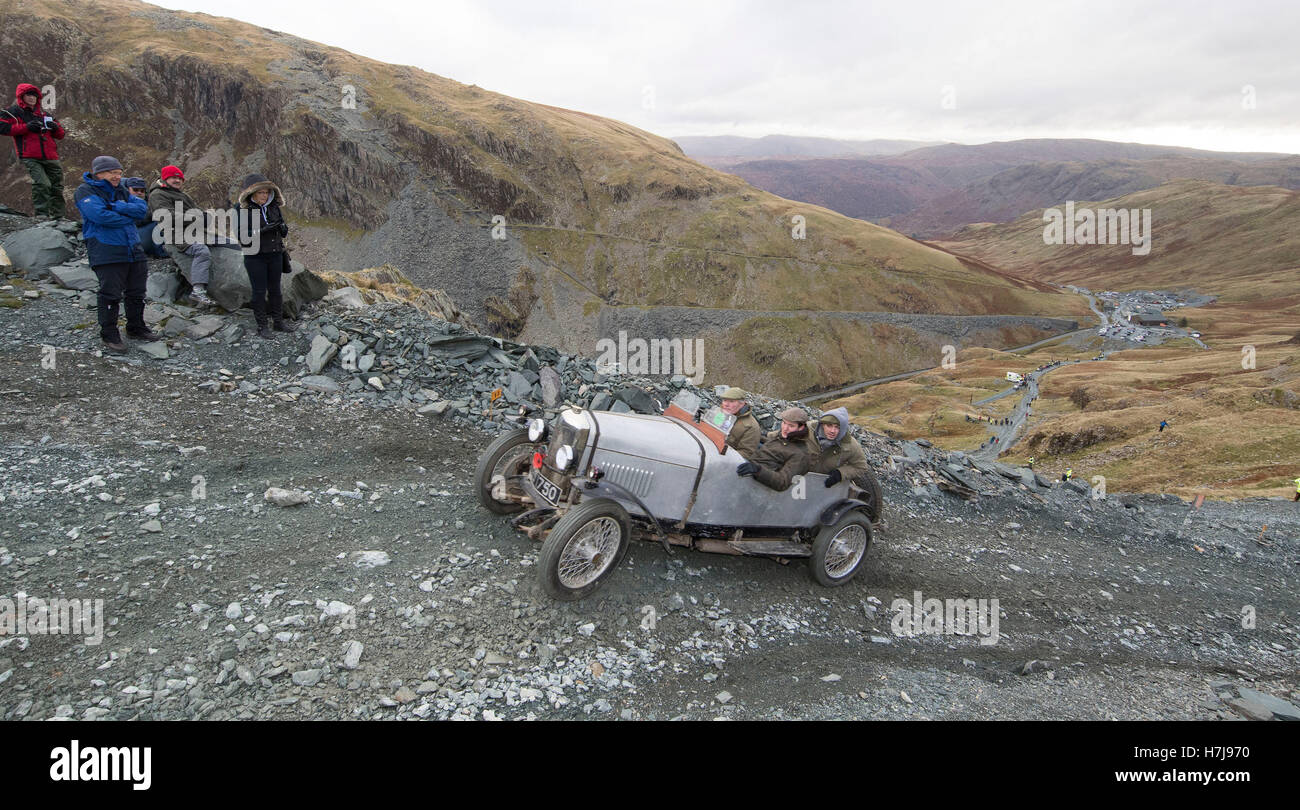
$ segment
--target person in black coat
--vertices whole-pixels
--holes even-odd
[[[147,256],[155,258],[167,258],[168,254],[163,249],[153,238],[154,231],[158,223],[151,218],[147,216],[135,222],[140,239],[141,245]],[[121,182],[135,199],[146,199],[147,184],[141,177],[128,177]]]
[[[278,186],[261,174],[253,174],[244,179],[238,199],[239,213],[239,239],[244,248],[244,263],[252,291],[251,305],[257,321],[259,338],[271,339],[275,336],[268,326],[268,310],[275,331],[292,332],[296,327],[285,319],[280,276],[291,272],[288,254],[282,241],[289,231],[282,214],[283,195]]]

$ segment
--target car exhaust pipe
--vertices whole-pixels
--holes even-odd
[[[527,528],[525,531],[530,540],[541,541],[560,518],[557,514],[552,516],[538,524]]]

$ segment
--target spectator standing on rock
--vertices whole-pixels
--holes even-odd
[[[13,136],[15,153],[31,178],[34,215],[38,218],[61,219],[66,214],[63,194],[63,170],[61,166],[55,142],[64,138],[67,133],[60,123],[42,110],[40,103],[40,89],[34,85],[22,82],[15,90],[16,103],[0,113],[0,135]]]
[[[206,240],[207,227],[206,214],[182,189],[185,179],[182,169],[172,164],[160,169],[160,179],[149,191],[147,197],[150,217],[159,223],[166,222],[170,227],[164,226],[165,242],[191,258],[190,279],[192,287],[190,298],[197,306],[213,306],[215,302],[207,295],[207,285],[210,279],[211,255]],[[185,238],[185,223],[196,216],[200,219],[204,233],[197,241]],[[160,210],[168,212],[164,218],[155,213]],[[190,210],[197,213],[187,215]]]
[[[284,247],[283,240],[289,231],[281,212],[283,195],[278,186],[261,174],[252,174],[245,178],[238,200],[240,208],[239,224],[241,245],[250,246],[256,241],[258,251],[250,254],[246,248],[243,260],[252,290],[252,306],[257,321],[259,338],[272,339],[274,335],[267,325],[269,309],[274,331],[291,332],[297,328],[284,317],[280,275],[291,272],[289,256]]]
[[[155,258],[167,258],[166,252],[153,239],[153,233],[158,223],[147,216],[136,222],[137,230],[143,249],[147,256]],[[123,184],[134,198],[147,201],[147,183],[140,177],[131,177],[123,180]]]
[[[808,437],[807,414],[802,408],[792,407],[781,413],[781,428],[770,433],[752,460],[738,465],[736,471],[739,476],[753,476],[756,481],[774,490],[783,491],[791,487],[793,476],[806,474],[810,467],[810,457],[805,443]]]
[[[733,386],[726,389],[721,396],[721,408],[725,413],[735,416],[734,423],[726,439],[726,444],[740,452],[747,459],[752,458],[759,448],[762,430],[752,413],[751,407],[745,400],[747,393],[738,387]]]
[[[161,338],[150,330],[143,318],[148,270],[135,222],[144,217],[148,210],[145,202],[132,196],[121,183],[122,167],[118,160],[110,156],[99,156],[93,160],[90,171],[82,175],[83,182],[74,192],[74,201],[83,218],[82,233],[88,253],[88,261],[99,280],[98,301],[98,324],[106,350],[116,354],[125,354],[127,350],[118,328],[119,303],[125,298],[127,334],[136,340],[155,341]]]

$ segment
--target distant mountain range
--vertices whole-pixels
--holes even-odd
[[[978,222],[1007,222],[1030,209],[1054,205],[1068,199],[1106,199],[1179,179],[1202,179],[1230,185],[1270,185],[1300,189],[1300,155],[1218,152],[1179,147],[1080,139],[1032,139],[974,145],[946,144],[915,149],[900,154],[865,157],[769,159],[732,162],[726,169],[754,185],[787,198],[802,200],[924,238],[942,237],[967,224]]]
[[[673,139],[689,157],[711,166],[724,168],[737,162],[767,158],[795,159],[852,156],[880,156],[893,155],[928,146],[939,145],[943,142],[880,139],[862,140],[851,140],[782,135],[770,135],[757,138],[737,136],[681,136]]]

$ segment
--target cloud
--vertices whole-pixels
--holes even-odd
[[[788,133],[864,138],[881,137],[972,142],[1023,137],[1100,137],[1142,141],[1142,133],[1175,139],[1171,143],[1209,148],[1300,151],[1294,123],[1300,116],[1300,60],[1293,58],[1300,6],[1289,2],[1248,2],[1208,8],[1163,0],[1138,4],[1113,0],[1011,0],[994,4],[948,3],[744,2],[740,0],[540,3],[512,0],[417,3],[372,2],[224,0],[217,2],[162,2],[165,7],[230,16],[383,60],[417,67],[515,97],[605,115],[666,135]],[[1255,108],[1243,108],[1243,86],[1254,87]],[[955,109],[940,105],[945,87],[951,88]]]

